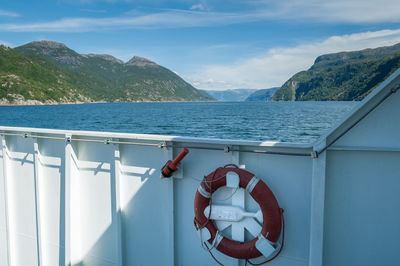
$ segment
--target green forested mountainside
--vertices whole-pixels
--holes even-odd
[[[249,102],[258,101],[269,101],[273,95],[279,88],[280,87],[273,87],[273,88],[257,90],[247,97],[245,101],[251,101]]]
[[[391,74],[400,67],[400,43],[394,46],[350,52],[345,52],[323,55],[317,58],[313,66],[308,70],[299,72],[292,77],[273,95],[272,100],[299,101],[316,100],[314,101],[337,100],[347,101],[354,100],[361,100],[365,97],[375,88]]]
[[[21,103],[30,101],[32,103],[38,102],[47,103],[86,101],[90,100],[87,95],[80,92],[84,85],[73,75],[52,63],[39,57],[28,57],[12,49],[5,46],[0,46],[0,103],[4,104],[13,103]]]
[[[109,55],[96,55],[92,54],[84,55],[79,54],[60,43],[48,41],[32,42],[14,49],[3,46],[1,48],[0,65],[1,81],[0,101],[4,103],[21,103],[25,100],[37,101],[43,103],[83,102],[100,101],[126,102],[135,101],[203,101],[212,100],[212,98],[200,92],[173,72],[149,60],[136,56],[126,63]]]

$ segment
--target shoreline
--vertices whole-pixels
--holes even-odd
[[[179,103],[208,102],[219,102],[217,101],[125,101],[115,101],[111,102],[105,101],[93,101],[91,102],[72,102],[52,103],[45,103],[39,102],[32,103],[28,102],[20,103],[16,103],[6,104],[0,103],[0,107],[7,107],[26,106],[48,106],[69,105],[76,105],[87,104],[108,103]]]

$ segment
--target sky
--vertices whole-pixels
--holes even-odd
[[[310,67],[317,56],[328,53],[357,50],[392,45],[400,42],[400,0],[392,0],[256,0],[84,0],[0,0],[0,43],[12,47],[16,47],[32,41],[47,40],[61,42],[81,54],[91,53],[110,54],[126,62],[135,55],[145,57],[175,72],[197,88],[209,90],[220,90],[246,88],[251,89],[262,89],[280,86],[294,74]]]

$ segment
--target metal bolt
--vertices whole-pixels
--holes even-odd
[[[167,142],[160,142],[158,146],[158,148],[161,148],[159,149],[164,148],[167,146],[166,143]]]

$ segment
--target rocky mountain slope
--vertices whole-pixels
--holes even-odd
[[[30,43],[13,49],[3,46],[1,47],[0,64],[0,101],[4,104],[27,104],[81,102],[92,102],[96,101],[117,102],[152,101],[204,101],[213,100],[213,98],[203,94],[173,72],[147,59],[135,56],[126,63],[109,55],[79,54],[61,43],[49,41],[40,41]]]
[[[71,73],[44,59],[37,57],[28,57],[12,49],[5,46],[0,46],[0,104],[50,104],[76,102],[90,102],[91,98],[86,94],[82,92],[84,84],[78,80]]]

